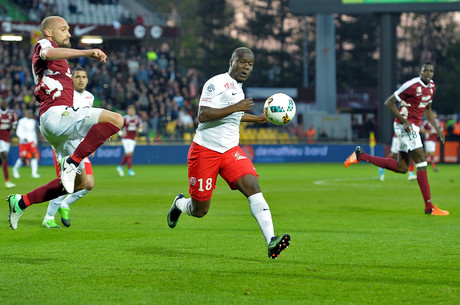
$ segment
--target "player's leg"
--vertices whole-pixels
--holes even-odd
[[[424,201],[425,205],[425,214],[429,214],[439,216],[444,216],[449,214],[449,212],[437,208],[437,205],[433,206],[431,199],[431,195],[430,186],[428,180],[426,168],[427,167],[427,163],[425,159],[425,154],[422,146],[420,144],[420,147],[409,152],[410,156],[414,161],[417,169],[417,181],[419,185]]]
[[[134,151],[136,144],[135,140],[129,139],[125,139],[126,146],[124,143],[124,145],[125,153],[127,166],[128,168],[128,175],[130,176],[134,176],[135,174],[133,170],[132,169],[132,159]]]
[[[91,191],[95,184],[94,179],[92,166],[90,161],[87,157],[84,160],[84,169],[81,170],[82,176],[82,180],[85,181],[84,187],[80,190],[66,196],[62,202],[58,210],[61,216],[61,221],[65,227],[70,227],[70,220],[69,215],[70,209],[70,205],[74,203],[85,196]]]
[[[19,170],[22,166],[23,165],[23,161],[21,157],[19,157],[16,161],[14,166],[13,167],[12,171],[13,173],[13,177],[17,179],[21,178],[20,177]]]
[[[403,173],[402,169],[398,167],[398,162],[391,158],[385,157],[381,157],[373,156],[364,152],[364,150],[358,145],[355,150],[345,161],[344,166],[347,167],[352,164],[361,161],[366,161],[371,163],[381,168],[386,169],[399,173]]]
[[[30,154],[31,160],[30,160],[32,176],[34,178],[40,178],[40,176],[38,173],[38,161],[40,156],[39,151],[34,142],[30,143]]]
[[[8,160],[8,155],[10,148],[10,143],[3,140],[0,140],[0,156],[1,164],[5,181],[5,185],[7,189],[8,189],[12,188],[16,186],[13,182],[11,182],[9,177]]]
[[[73,193],[75,185],[75,178],[78,172],[77,168],[83,159],[90,155],[112,135],[119,131],[122,126],[124,121],[122,115],[109,111],[96,108],[80,108],[76,110],[68,107],[63,109],[57,106],[49,109],[41,118],[41,124],[40,126],[42,133],[53,146],[55,141],[64,136],[69,140],[79,139],[84,138],[69,157],[64,157],[61,162],[61,167],[62,171],[61,178],[64,187],[69,193]],[[65,133],[60,132],[59,129],[65,130]],[[67,116],[62,116],[65,111]],[[53,123],[53,119],[59,121]],[[63,129],[63,127],[68,127],[68,129]]]
[[[250,209],[253,216],[257,222],[266,242],[268,249],[268,254],[269,258],[276,259],[283,250],[289,246],[290,240],[289,234],[285,234],[281,237],[275,236],[273,222],[269,206],[263,195],[258,182],[258,176],[253,164],[245,155],[242,149],[237,146],[224,154],[220,172],[221,176],[233,190],[238,189],[248,200]]]
[[[188,158],[188,162],[189,192],[192,198],[187,198],[182,194],[178,194],[175,198],[167,216],[167,220],[169,228],[174,228],[177,224],[178,219],[182,212],[188,215],[200,218],[206,215],[209,210],[212,194],[216,184],[217,177],[219,170],[220,160],[221,154],[203,147],[193,142],[189,149]]]
[[[42,223],[42,226],[46,228],[60,228],[60,226],[56,224],[55,219],[55,215],[57,212],[60,206],[62,201],[66,196],[67,195],[62,195],[50,201],[49,202],[49,203],[46,214]]]

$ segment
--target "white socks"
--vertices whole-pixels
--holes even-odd
[[[177,200],[176,203],[177,208],[183,212],[188,215],[193,216],[191,212],[191,208],[192,202],[191,198],[181,198]]]
[[[81,190],[71,194],[65,195],[61,195],[61,196],[50,201],[48,206],[47,213],[45,216],[45,221],[52,219],[53,219],[59,208],[60,207],[65,208],[69,208],[69,205],[73,203],[87,194],[89,191],[85,189]]]
[[[262,194],[263,193],[256,193],[256,194],[249,196],[248,199],[250,207],[252,214],[257,221],[266,241],[267,245],[268,245],[271,239],[274,235],[274,228],[272,220],[271,213],[269,207]]]
[[[45,216],[44,220],[47,221],[51,219],[54,219],[54,217],[57,211],[61,205],[62,199],[63,201],[66,195],[62,195],[50,201],[48,206],[47,213]]]
[[[33,160],[32,158],[30,162],[31,168],[32,176],[36,176],[38,175],[37,170],[38,172],[38,162],[37,158],[33,158]]]
[[[85,189],[83,189],[81,190],[76,192],[68,195],[62,202],[61,205],[62,208],[69,208],[69,206],[73,203],[86,195],[89,191]]]

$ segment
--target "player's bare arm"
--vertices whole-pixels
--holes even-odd
[[[107,57],[105,53],[99,49],[95,49],[83,50],[67,48],[53,48],[50,47],[43,49],[41,53],[41,57],[45,60],[53,60],[68,59],[80,57],[88,57],[99,61],[105,63]]]
[[[244,122],[253,122],[262,124],[267,122],[268,120],[265,114],[263,113],[260,115],[254,115],[246,113],[245,113],[242,118],[241,121]]]
[[[425,115],[427,119],[436,131],[437,135],[437,136],[442,143],[446,142],[445,141],[445,136],[441,130],[439,129],[437,125],[431,108],[431,104],[428,104],[425,110]]]
[[[218,120],[223,118],[235,112],[246,111],[251,110],[254,105],[253,98],[247,98],[237,103],[224,108],[213,108],[204,106],[200,106],[199,110],[199,114],[198,118],[201,123],[206,122]]]
[[[396,105],[397,101],[397,100],[393,93],[385,102],[385,105],[398,120],[403,123],[404,131],[409,132],[412,130],[411,123],[401,115]]]

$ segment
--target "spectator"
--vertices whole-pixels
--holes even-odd
[[[70,13],[73,14],[80,14],[82,13],[78,11],[78,7],[76,5],[73,0],[70,0],[69,3],[68,8]]]

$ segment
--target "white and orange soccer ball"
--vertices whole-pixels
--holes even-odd
[[[295,103],[293,99],[287,95],[283,93],[276,93],[271,96],[265,101],[264,108],[264,112],[269,121],[274,124],[279,125],[284,125],[288,123],[295,117],[296,111],[296,107]]]

